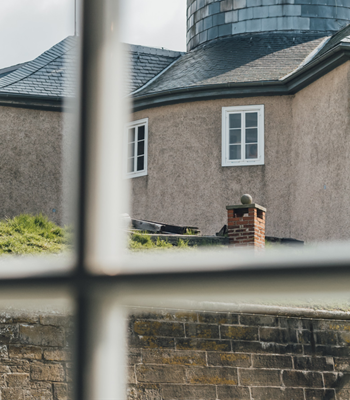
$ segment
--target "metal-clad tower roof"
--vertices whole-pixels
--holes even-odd
[[[301,32],[308,31],[333,33],[350,23],[350,0],[187,0],[187,51],[191,50],[201,44],[220,37],[247,33],[293,31]]]

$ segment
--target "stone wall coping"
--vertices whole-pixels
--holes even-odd
[[[201,302],[201,307],[196,306],[196,302],[191,302],[186,307],[183,302],[181,306],[172,308],[164,307],[138,307],[134,306],[130,307],[130,313],[161,310],[167,310],[172,311],[176,310],[180,311],[207,312],[211,312],[216,313],[225,312],[243,314],[253,314],[272,315],[288,317],[304,318],[323,319],[346,320],[350,320],[350,312],[319,309],[314,309],[302,307],[280,306],[269,305],[249,304],[224,303],[216,302]]]
[[[226,206],[226,209],[229,210],[240,209],[255,208],[265,212],[267,211],[266,208],[263,207],[257,204],[249,204],[243,205],[245,204],[242,204],[238,205]]]

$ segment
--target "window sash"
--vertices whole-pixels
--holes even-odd
[[[124,170],[124,176],[127,178],[131,178],[143,176],[147,175],[148,157],[148,118],[132,122],[127,124],[126,131],[126,142],[128,147],[125,149],[126,159]],[[135,136],[133,153],[133,157],[129,157],[129,146],[131,142],[129,142],[129,132],[131,128],[135,129]],[[144,139],[139,140],[139,132],[141,127],[144,127]],[[138,170],[138,160],[143,156],[143,168]],[[144,145],[144,150],[142,155],[139,155],[139,146],[142,141]],[[131,158],[133,158],[133,171],[128,171],[129,163]]]
[[[224,107],[222,110],[222,166],[247,165],[264,165],[264,105],[257,105],[255,106],[246,106]],[[247,129],[251,129],[251,127],[246,127],[246,114],[257,112],[257,118],[258,116],[257,127],[257,158],[251,158],[247,157],[247,135]],[[241,141],[240,145],[241,151],[241,155],[239,159],[230,159],[230,149],[232,145],[230,143],[230,133],[235,128],[230,128],[230,116],[235,114],[240,115],[241,117]]]

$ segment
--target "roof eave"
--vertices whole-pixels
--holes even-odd
[[[61,97],[48,96],[30,95],[19,94],[7,93],[0,93],[0,106],[36,109],[50,111],[63,111],[64,107],[65,99]]]
[[[341,43],[320,57],[310,62],[285,79],[278,81],[269,81],[247,82],[218,84],[214,85],[196,86],[171,90],[133,98],[133,112],[140,111],[144,109],[162,106],[184,102],[206,100],[222,98],[232,98],[266,96],[293,95],[332,70],[350,59],[350,43]]]

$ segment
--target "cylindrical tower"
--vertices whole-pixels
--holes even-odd
[[[187,0],[187,50],[189,51],[201,44],[216,38],[238,34],[262,32],[285,31],[295,31],[334,32],[339,30],[350,22],[350,0]]]

